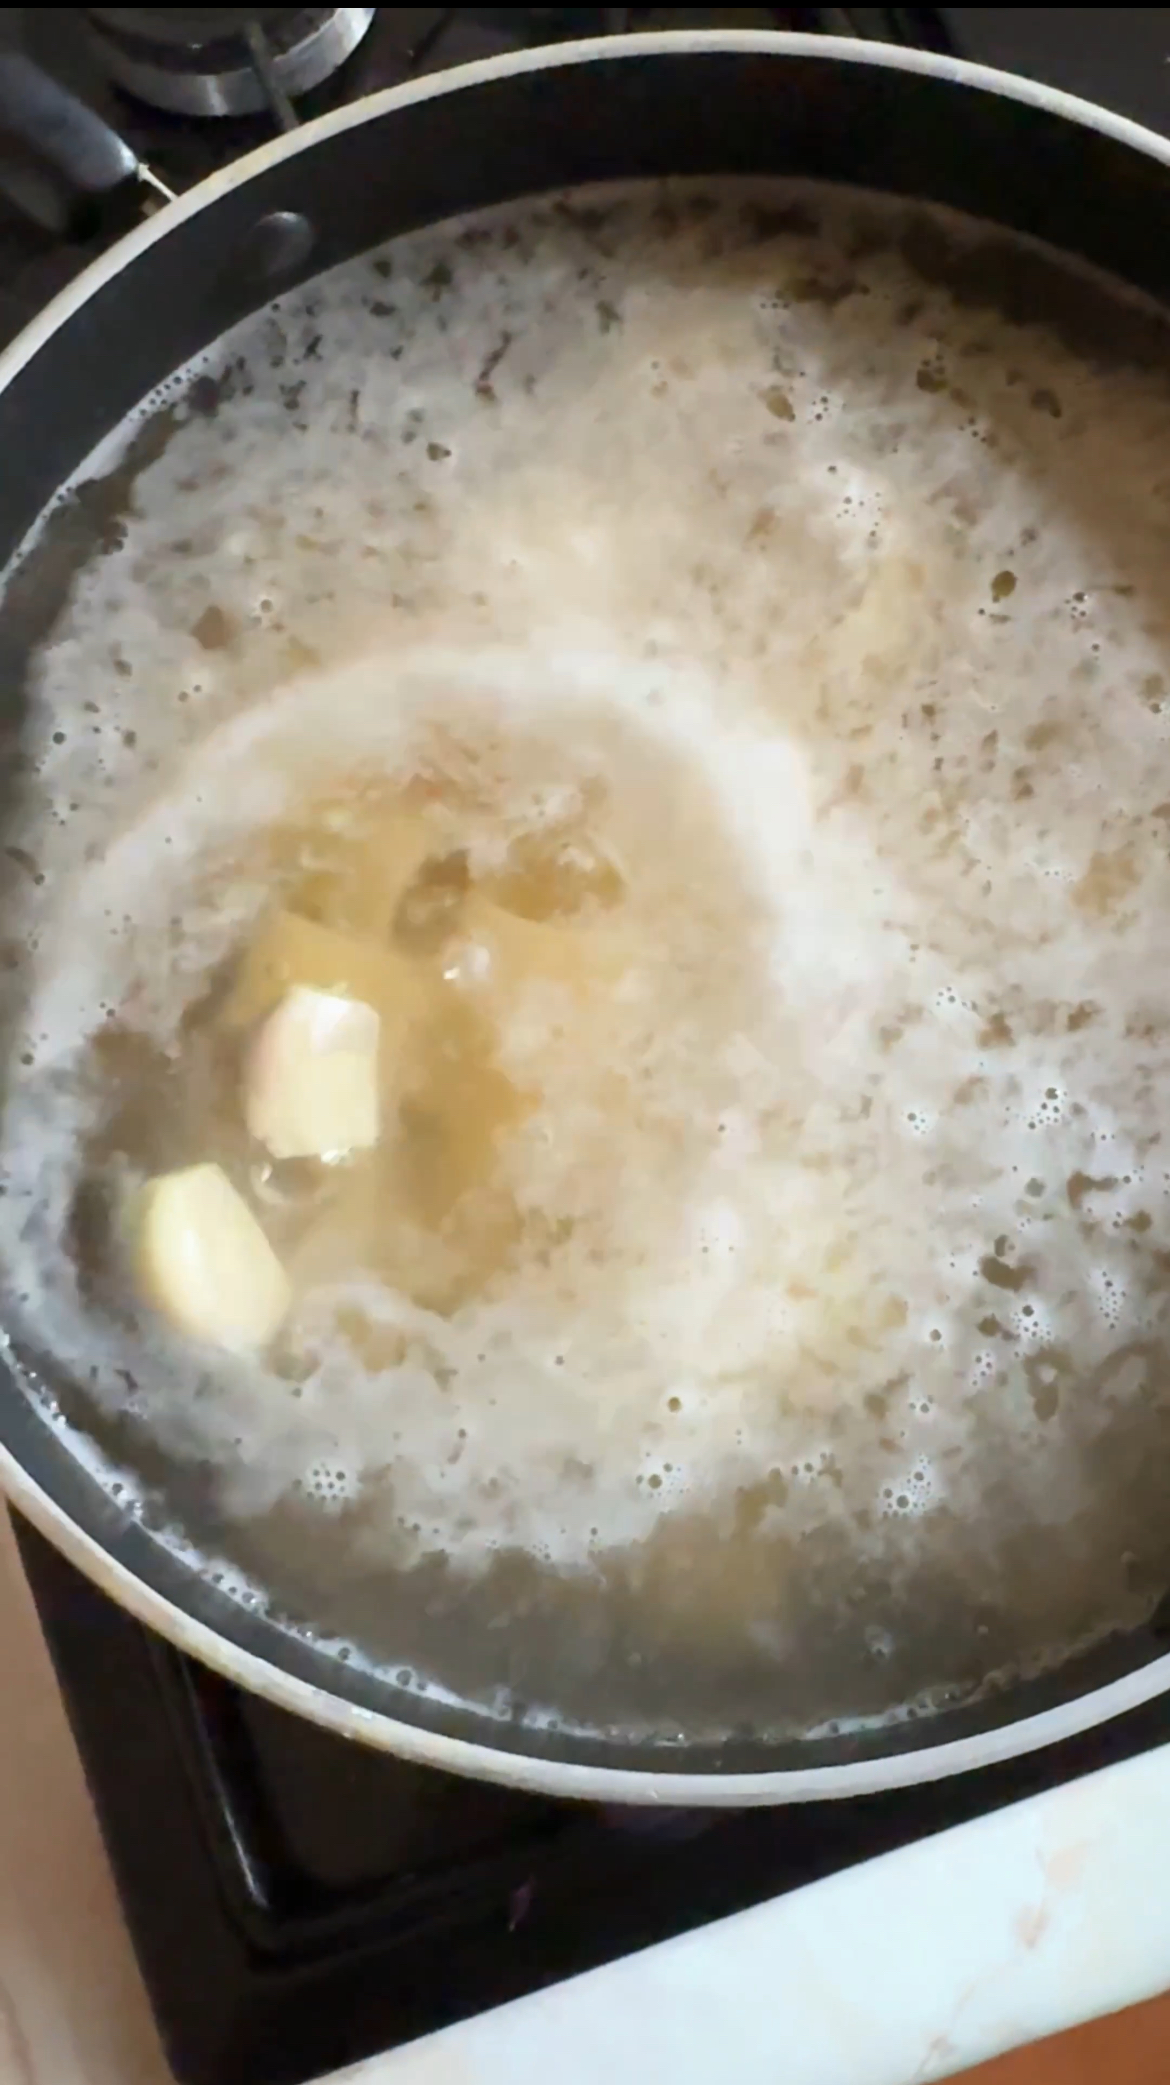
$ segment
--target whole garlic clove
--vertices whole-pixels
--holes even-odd
[[[282,1325],[292,1294],[282,1266],[252,1212],[218,1164],[207,1162],[157,1177],[146,1185],[138,1202],[133,1241],[135,1270],[141,1294],[181,1332],[239,1354],[264,1348]]]
[[[262,1025],[249,1052],[245,1085],[245,1117],[250,1132],[277,1160],[310,1157],[332,1160],[377,1144],[380,1132],[378,1063],[380,1024],[378,1011],[364,1002],[302,986],[293,986]]]

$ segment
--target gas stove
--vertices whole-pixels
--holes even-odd
[[[162,193],[183,191],[284,128],[411,77],[537,43],[682,26],[788,28],[917,45],[1025,73],[1098,100],[1156,128],[1170,130],[1170,85],[1163,9],[840,8],[684,9],[660,8],[0,9],[0,348]],[[146,167],[157,187],[125,180],[100,195],[72,192],[44,150],[44,120],[35,111],[19,124],[20,138],[4,135],[4,67],[26,57],[117,130],[128,146],[124,168]]]
[[[1161,1701],[1050,1751],[930,1787],[828,1805],[743,1813],[629,1812],[540,1799],[446,1777],[353,1746],[283,1714],[194,1665],[109,1603],[24,1524],[17,1538],[85,1768],[136,1950],[178,2085],[294,2085],[1170,1740],[1170,1707]],[[180,191],[298,121],[416,74],[535,42],[678,25],[793,27],[930,45],[1044,77],[1170,130],[1160,10],[854,9],[269,9],[0,9],[0,60],[31,58],[126,140],[125,167],[150,173],[78,194],[41,149],[35,123],[0,149],[0,346],[163,191]]]
[[[249,1696],[180,1655],[109,1602],[25,1524],[16,1523],[17,1540],[85,1769],[136,1952],[178,2085],[297,2085],[922,1838],[1170,1741],[1170,1707],[1162,1700],[1050,1750],[939,1784],[847,1801],[741,1812],[628,1811],[530,1796],[447,1776],[354,1746]]]

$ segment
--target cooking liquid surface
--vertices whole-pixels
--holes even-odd
[[[703,1735],[847,1724],[973,1688],[1147,1613],[1170,1569],[1158,1467],[1166,1449],[1170,1162],[1163,1147],[1170,956],[1166,814],[1170,408],[1150,314],[970,225],[917,210],[732,185],[513,209],[406,241],[284,301],[154,403],[174,424],[138,469],[120,540],[82,574],[37,666],[26,732],[35,779],[14,829],[13,1051],[0,1222],[17,1331],[77,1385],[58,1416],[131,1503],[161,1486],[173,1543],[203,1543],[229,1591],[320,1627],[416,1686],[603,1731]],[[135,1303],[120,1226],[143,1179],[213,1158],[256,1213],[293,1286],[273,1347],[248,1361],[196,1349]],[[335,1162],[272,1159],[244,1130],[241,1091],[251,1038],[293,984],[362,998],[379,1011],[380,1142]],[[1060,289],[1085,338],[1039,323]]]
[[[575,1279],[605,1262],[623,1182],[653,1140],[660,1165],[694,1141],[690,1125],[655,1090],[655,1044],[696,1057],[724,1039],[708,999],[715,972],[727,982],[737,963],[703,941],[718,929],[751,945],[750,896],[738,890],[726,838],[685,799],[694,777],[668,807],[695,847],[686,870],[664,859],[660,834],[637,818],[637,800],[616,813],[599,772],[573,782],[570,757],[553,742],[476,746],[469,721],[464,740],[445,729],[428,735],[414,772],[399,780],[359,767],[265,830],[258,854],[232,862],[232,873],[262,879],[269,901],[245,938],[221,959],[205,992],[183,1011],[177,1059],[114,1016],[95,1040],[102,1076],[120,1103],[94,1143],[95,1170],[121,1164],[131,1179],[210,1159],[222,1166],[259,1215],[293,1282],[297,1305],[277,1347],[279,1372],[298,1384],[312,1372],[314,1315],[373,1373],[406,1356],[409,1326],[451,1317],[525,1278],[570,1297]],[[381,1137],[373,1150],[277,1158],[246,1128],[244,1097],[257,1035],[292,988],[358,999],[378,1012]],[[730,888],[689,888],[689,872],[703,870]],[[378,1288],[368,1316],[358,1300],[364,1280]]]

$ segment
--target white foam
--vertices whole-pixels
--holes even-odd
[[[205,419],[182,405],[187,377],[164,388],[180,432],[139,478],[122,548],[87,568],[40,667],[28,736],[39,779],[22,833],[44,883],[19,891],[25,1018],[4,1121],[0,1241],[21,1321],[113,1403],[132,1364],[152,1422],[174,1452],[213,1457],[233,1511],[254,1512],[295,1486],[327,1512],[385,1493],[380,1538],[396,1557],[439,1549],[473,1570],[509,1541],[575,1569],[649,1534],[679,1502],[716,1504],[773,1465],[796,1473],[787,1522],[796,1532],[906,1498],[894,1518],[963,1500],[972,1403],[1017,1431],[1022,1359],[1059,1346],[1090,1370],[1148,1319],[1135,1151],[1150,1131],[1149,1038],[1170,1023],[1170,875],[1157,814],[1167,640],[1157,619],[1170,406],[1160,383],[1098,371],[1050,339],[926,285],[890,250],[849,263],[858,292],[826,305],[785,294],[817,264],[841,270],[850,203],[820,237],[737,238],[734,196],[719,215],[663,233],[648,202],[628,201],[602,244],[556,212],[500,212],[486,248],[429,232],[397,245],[391,281],[356,263],[249,323],[204,370],[246,363],[249,380]],[[444,1319],[359,1283],[361,1309],[410,1333],[406,1360],[370,1376],[335,1333],[300,1389],[242,1366],[196,1407],[189,1360],[159,1334],[94,1320],[64,1252],[80,1137],[100,1102],[78,1069],[105,1006],[173,1048],[183,1001],[261,906],[263,886],[243,872],[192,900],[193,874],[296,798],[307,776],[358,751],[405,766],[436,715],[516,744],[531,819],[583,776],[606,777],[628,822],[627,877],[671,932],[613,1017],[623,1065],[642,1064],[645,1105],[621,1161],[595,1136],[569,1066],[510,1161],[520,1199],[573,1213],[589,1246]],[[1037,1455],[1054,1515],[1079,1496],[1084,1433],[1067,1393]],[[894,1439],[864,1397],[904,1377]],[[1070,1203],[1066,1181],[1125,1174],[1130,1183]],[[915,381],[940,358],[960,397]],[[337,1292],[311,1299],[313,1322],[332,1324]],[[1028,404],[1039,386],[1060,396],[1060,418]]]

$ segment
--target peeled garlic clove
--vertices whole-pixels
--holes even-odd
[[[426,1000],[426,984],[418,968],[407,955],[374,941],[341,932],[286,911],[277,911],[264,920],[238,966],[235,977],[216,1018],[220,1026],[235,1034],[249,1029],[272,1012],[289,992],[298,986],[375,1007],[388,1033],[396,1035]]]
[[[295,985],[265,1021],[253,1044],[248,1061],[245,1094],[245,1117],[250,1132],[277,1160],[310,1157],[332,1159],[376,1144],[379,1137],[378,1053],[380,1022],[376,1009],[362,1001]]]
[[[263,1348],[280,1328],[292,1296],[287,1278],[261,1227],[222,1169],[210,1161],[153,1179],[143,1191],[136,1214],[134,1245],[135,1270],[141,1292],[180,1332],[243,1354]]]

